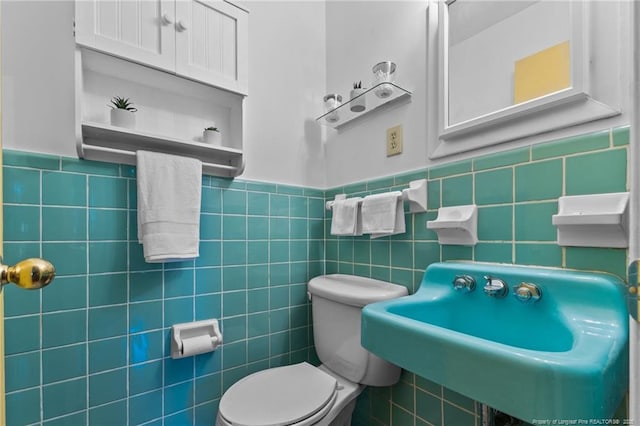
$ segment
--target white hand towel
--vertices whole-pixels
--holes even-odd
[[[360,204],[362,200],[361,196],[348,199],[334,201],[332,208],[331,234],[341,236],[357,236],[362,235],[362,225]]]
[[[137,197],[138,219],[138,238],[143,247],[145,260],[150,263],[186,260],[199,257],[199,233],[202,175],[202,162],[196,159],[145,151],[137,151]]]
[[[398,191],[394,191],[386,193],[370,195],[364,198],[362,205],[362,232],[372,234],[370,238],[378,238],[403,233],[405,232],[405,224],[403,204],[401,197],[403,195]]]

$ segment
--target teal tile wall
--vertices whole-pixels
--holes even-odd
[[[24,291],[8,285],[5,289],[7,425],[39,424],[98,425],[177,424],[213,424],[219,399],[226,388],[250,372],[314,358],[305,282],[324,271],[324,191],[203,176],[200,257],[194,261],[160,264],[145,264],[136,236],[136,184],[134,167],[4,150],[4,259],[9,265],[29,256],[48,257],[57,267],[57,277],[51,285],[41,291]],[[171,324],[208,318],[220,318],[225,344],[215,352],[177,360],[169,358],[169,337]]]
[[[628,128],[620,128],[519,149],[322,191],[256,182],[203,177],[200,257],[196,261],[162,264],[145,264],[136,236],[135,171],[133,167],[10,151],[4,153],[5,258],[8,264],[30,256],[45,256],[55,262],[59,273],[54,283],[41,291],[28,292],[6,287],[7,424],[131,424],[213,424],[220,396],[233,382],[259,369],[306,360],[315,361],[306,292],[307,279],[326,271],[370,276],[404,285],[413,293],[426,267],[433,262],[459,259],[594,269],[625,275],[626,250],[557,247],[550,216],[557,211],[557,196],[627,190]],[[409,372],[404,372],[399,383],[389,388],[368,388],[358,400],[354,425],[387,425],[480,426],[480,404]],[[404,188],[411,179],[428,178],[428,212],[406,216],[407,233],[383,239],[334,237],[328,234],[330,215],[325,216],[324,202],[339,193],[358,195]],[[171,323],[221,317],[226,344],[215,353],[172,361],[167,350]],[[439,246],[436,234],[426,229],[426,221],[436,218],[438,207],[474,202],[479,208],[479,242],[475,247]]]
[[[373,240],[368,237],[336,237],[329,234],[330,213],[326,220],[326,273],[353,273],[402,284],[413,293],[421,281],[424,270],[430,263],[449,260],[469,260],[550,266],[605,271],[625,277],[627,251],[623,249],[560,247],[556,244],[556,231],[550,217],[557,212],[557,197],[567,195],[627,191],[627,152],[629,140],[629,128],[625,127],[555,141],[438,166],[380,180],[352,184],[327,190],[327,200],[339,193],[355,196],[405,188],[410,179],[427,178],[428,194],[427,213],[414,214],[405,213],[407,234]],[[480,404],[434,383],[404,371],[400,383],[389,388],[368,388],[359,399],[354,418],[354,425],[386,425],[481,426]],[[436,234],[426,229],[426,221],[435,219],[439,206],[478,204],[478,244],[473,247],[438,245]]]

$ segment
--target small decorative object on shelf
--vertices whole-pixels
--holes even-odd
[[[342,103],[342,96],[338,94],[327,94],[324,98],[325,111],[330,113],[324,117],[326,121],[330,123],[336,123],[340,118],[338,111],[336,110]]]
[[[111,124],[114,126],[135,129],[135,113],[138,109],[133,106],[133,102],[128,98],[118,96],[114,96],[111,100],[111,120]]]
[[[366,97],[362,96],[366,90],[366,88],[362,88],[362,84],[360,80],[359,82],[353,84],[353,90],[351,90],[350,95],[351,100],[350,103],[350,110],[353,112],[363,112],[366,108]]]
[[[221,145],[221,134],[217,127],[211,126],[206,128],[205,128],[203,132],[203,141],[206,143],[214,145]]]
[[[382,83],[387,83],[385,82],[394,83],[396,64],[390,61],[384,61],[375,65],[372,69],[374,76],[373,86]],[[380,98],[388,98],[393,92],[393,85],[387,84],[382,84],[376,89],[375,94]]]

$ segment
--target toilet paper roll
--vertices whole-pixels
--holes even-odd
[[[182,340],[182,352],[181,350],[183,356],[191,356],[213,351],[215,349],[214,340],[218,340],[208,335],[202,335],[204,336],[199,336],[188,338]]]

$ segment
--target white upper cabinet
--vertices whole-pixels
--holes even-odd
[[[230,4],[222,1],[178,0],[176,4],[176,72],[180,75],[210,83],[237,93],[247,94],[247,39],[248,35],[247,26],[248,17],[247,13]]]
[[[175,27],[173,21],[175,14],[175,0],[90,0],[76,2],[76,39],[77,43],[102,51],[149,65],[167,70],[175,70]]]
[[[226,90],[243,95],[247,95],[248,12],[223,0],[78,0],[76,4],[76,42],[87,47],[167,71]]]

